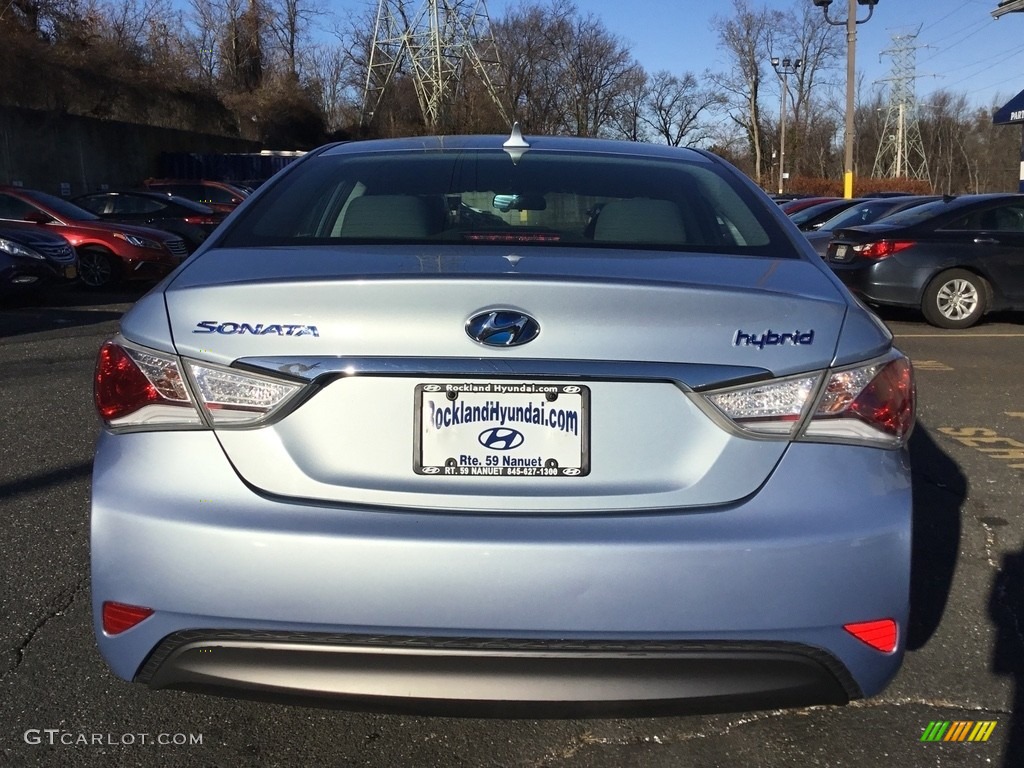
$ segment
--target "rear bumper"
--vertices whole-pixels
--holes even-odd
[[[842,282],[855,294],[867,303],[888,306],[920,307],[925,287],[934,271],[932,267],[923,268],[912,263],[904,262],[899,255],[878,262],[845,264],[829,263]]]
[[[238,478],[210,431],[101,435],[94,468],[92,522],[92,590],[97,642],[114,673],[155,686],[370,701],[374,706],[425,710],[424,702],[489,701],[504,712],[526,701],[618,711],[737,709],[831,702],[879,692],[900,667],[908,611],[911,501],[909,469],[904,453],[833,445],[793,444],[765,485],[744,503],[711,509],[660,510],[630,514],[538,515],[457,514],[302,503],[257,495]],[[901,639],[894,653],[879,653],[844,631],[843,624],[884,618],[896,619]],[[149,607],[156,613],[123,634],[109,636],[102,630],[101,607],[105,600]],[[460,676],[477,682],[484,694],[459,693]],[[488,699],[522,679],[521,693]],[[533,645],[525,650],[510,649],[507,637]]]
[[[782,643],[587,642],[457,638],[392,637],[293,633],[190,631],[166,637],[141,670],[136,680],[156,689],[168,688],[254,698],[317,704],[353,704],[375,710],[476,716],[487,715],[558,716],[568,714],[634,715],[742,710],[818,704],[842,704],[860,696],[860,689],[843,666],[826,652],[802,645]]]

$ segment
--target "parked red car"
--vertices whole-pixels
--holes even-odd
[[[110,287],[122,280],[156,280],[167,274],[186,258],[188,251],[183,238],[159,230],[138,226],[103,222],[95,215],[58,197],[43,192],[15,187],[0,186],[0,221],[29,222],[48,227],[68,240],[78,253],[81,281],[90,288]]]
[[[841,198],[822,196],[811,196],[809,197],[797,198],[780,204],[780,208],[785,214],[789,215],[818,204],[839,199]]]
[[[214,210],[229,213],[235,209],[250,193],[227,182],[207,180],[147,179],[144,184],[147,189],[154,191],[185,198],[208,206]]]

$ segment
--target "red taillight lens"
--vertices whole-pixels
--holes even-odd
[[[882,620],[845,624],[844,629],[862,642],[884,653],[891,653],[896,649],[898,636],[898,625],[893,619],[884,619]]]
[[[915,406],[915,394],[912,369],[909,361],[905,358],[898,358],[882,369],[849,407],[847,411],[858,416],[867,423],[875,426],[889,434],[899,437],[909,434],[914,422]]]
[[[108,341],[101,347],[96,366],[94,384],[94,398],[98,412],[103,419],[109,421],[129,414],[149,404],[159,402],[163,399],[157,389],[146,377],[134,362],[120,346]]]
[[[866,258],[878,260],[884,259],[892,256],[899,252],[911,247],[916,244],[915,241],[891,240],[882,240],[868,244],[853,246],[853,250],[859,255]]]
[[[906,357],[900,355],[888,361],[832,372],[813,417],[804,430],[804,439],[821,439],[877,445],[881,447],[898,448],[906,443],[915,422],[915,389],[911,363]]]
[[[103,344],[98,355],[94,379],[94,400],[100,416],[111,426],[166,425],[201,425],[202,421],[190,398],[177,361],[174,357],[127,347],[108,341]]]
[[[102,623],[104,632],[109,635],[116,635],[134,627],[153,614],[153,609],[109,601],[105,601],[102,606]]]
[[[184,218],[184,221],[189,224],[197,226],[208,226],[212,227],[217,225],[222,219],[210,216],[200,215],[198,216],[189,216]]]

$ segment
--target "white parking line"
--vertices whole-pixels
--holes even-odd
[[[931,334],[905,334],[894,332],[894,335],[900,338],[931,338],[954,339],[983,338],[1024,338],[1024,333],[988,334],[945,334],[941,333]]]

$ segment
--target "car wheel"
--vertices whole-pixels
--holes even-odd
[[[99,249],[84,249],[79,252],[79,268],[81,282],[86,286],[93,289],[108,288],[117,284],[120,276],[119,267],[113,254]]]
[[[929,323],[942,328],[966,328],[976,324],[987,310],[989,289],[986,281],[981,277],[964,269],[953,269],[941,273],[930,282],[925,290],[922,306],[922,312]]]

